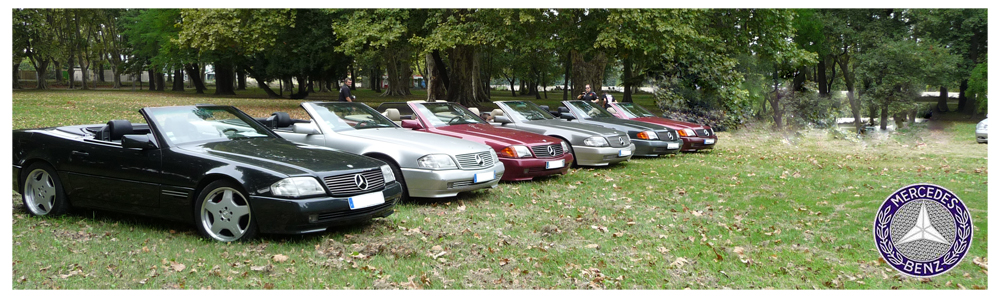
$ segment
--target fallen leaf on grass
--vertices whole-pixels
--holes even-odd
[[[973,263],[977,265],[983,269],[984,270],[988,270],[988,264],[987,259],[979,257],[975,257],[973,260]]]
[[[186,267],[186,265],[172,261],[170,263],[171,268],[175,271],[178,272],[183,271]]]
[[[87,276],[80,270],[74,270],[65,275],[61,274],[59,276],[60,278],[65,279],[69,277],[80,275],[81,275],[85,277]]]
[[[278,254],[273,256],[272,255],[272,260],[276,262],[281,263],[286,261],[290,258],[287,256],[282,254]]]
[[[682,257],[677,257],[670,265],[675,268],[680,268],[689,263],[690,262],[686,259]]]

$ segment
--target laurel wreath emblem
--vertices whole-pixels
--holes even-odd
[[[879,211],[876,217],[877,223],[875,232],[878,240],[877,245],[885,260],[894,265],[902,265],[904,261],[904,257],[899,254],[896,250],[890,236],[891,232],[889,224],[894,215],[890,213],[891,208],[887,206],[884,210]],[[956,223],[956,234],[958,239],[953,243],[952,248],[944,257],[942,263],[946,265],[952,265],[958,262],[968,247],[971,237],[972,230],[970,224],[970,216],[968,210],[964,209],[955,217]]]

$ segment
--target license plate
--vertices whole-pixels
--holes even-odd
[[[550,161],[546,162],[546,169],[562,168],[565,164],[565,161],[563,160],[558,160],[554,161]]]
[[[631,150],[627,149],[621,149],[618,155],[620,157],[628,156],[632,154]]]
[[[704,142],[704,144],[708,145],[709,144],[713,144],[715,143],[715,139],[705,139]]]
[[[365,194],[349,197],[350,209],[354,210],[355,209],[363,208],[377,205],[381,204],[385,202],[384,196],[382,192],[375,192],[371,193]]]
[[[668,143],[667,145],[667,149],[677,149],[679,146],[679,144],[675,143]]]
[[[490,172],[478,173],[474,175],[474,183],[479,183],[494,180],[495,178],[495,172]]]

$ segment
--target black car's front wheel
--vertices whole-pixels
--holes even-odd
[[[202,190],[196,203],[198,224],[198,230],[203,236],[220,241],[227,242],[247,240],[255,236],[257,229],[247,197],[243,192],[239,190],[239,186],[232,182],[224,180],[220,180],[211,183]]]
[[[23,173],[28,173],[21,178],[21,192],[23,202],[30,213],[36,216],[56,216],[65,213],[69,210],[69,204],[64,193],[61,182],[54,169],[49,165],[42,163],[35,163],[26,169]]]

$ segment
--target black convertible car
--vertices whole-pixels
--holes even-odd
[[[227,106],[187,106],[145,108],[140,111],[148,124],[134,124],[124,120],[113,120],[104,125],[85,125],[19,130],[13,132],[13,167],[16,187],[30,213],[37,216],[64,214],[71,206],[110,210],[195,223],[201,235],[220,241],[248,240],[258,233],[302,233],[322,231],[331,226],[365,221],[390,215],[401,194],[401,188],[389,166],[378,160],[327,148],[296,144],[281,138],[238,109]]]

